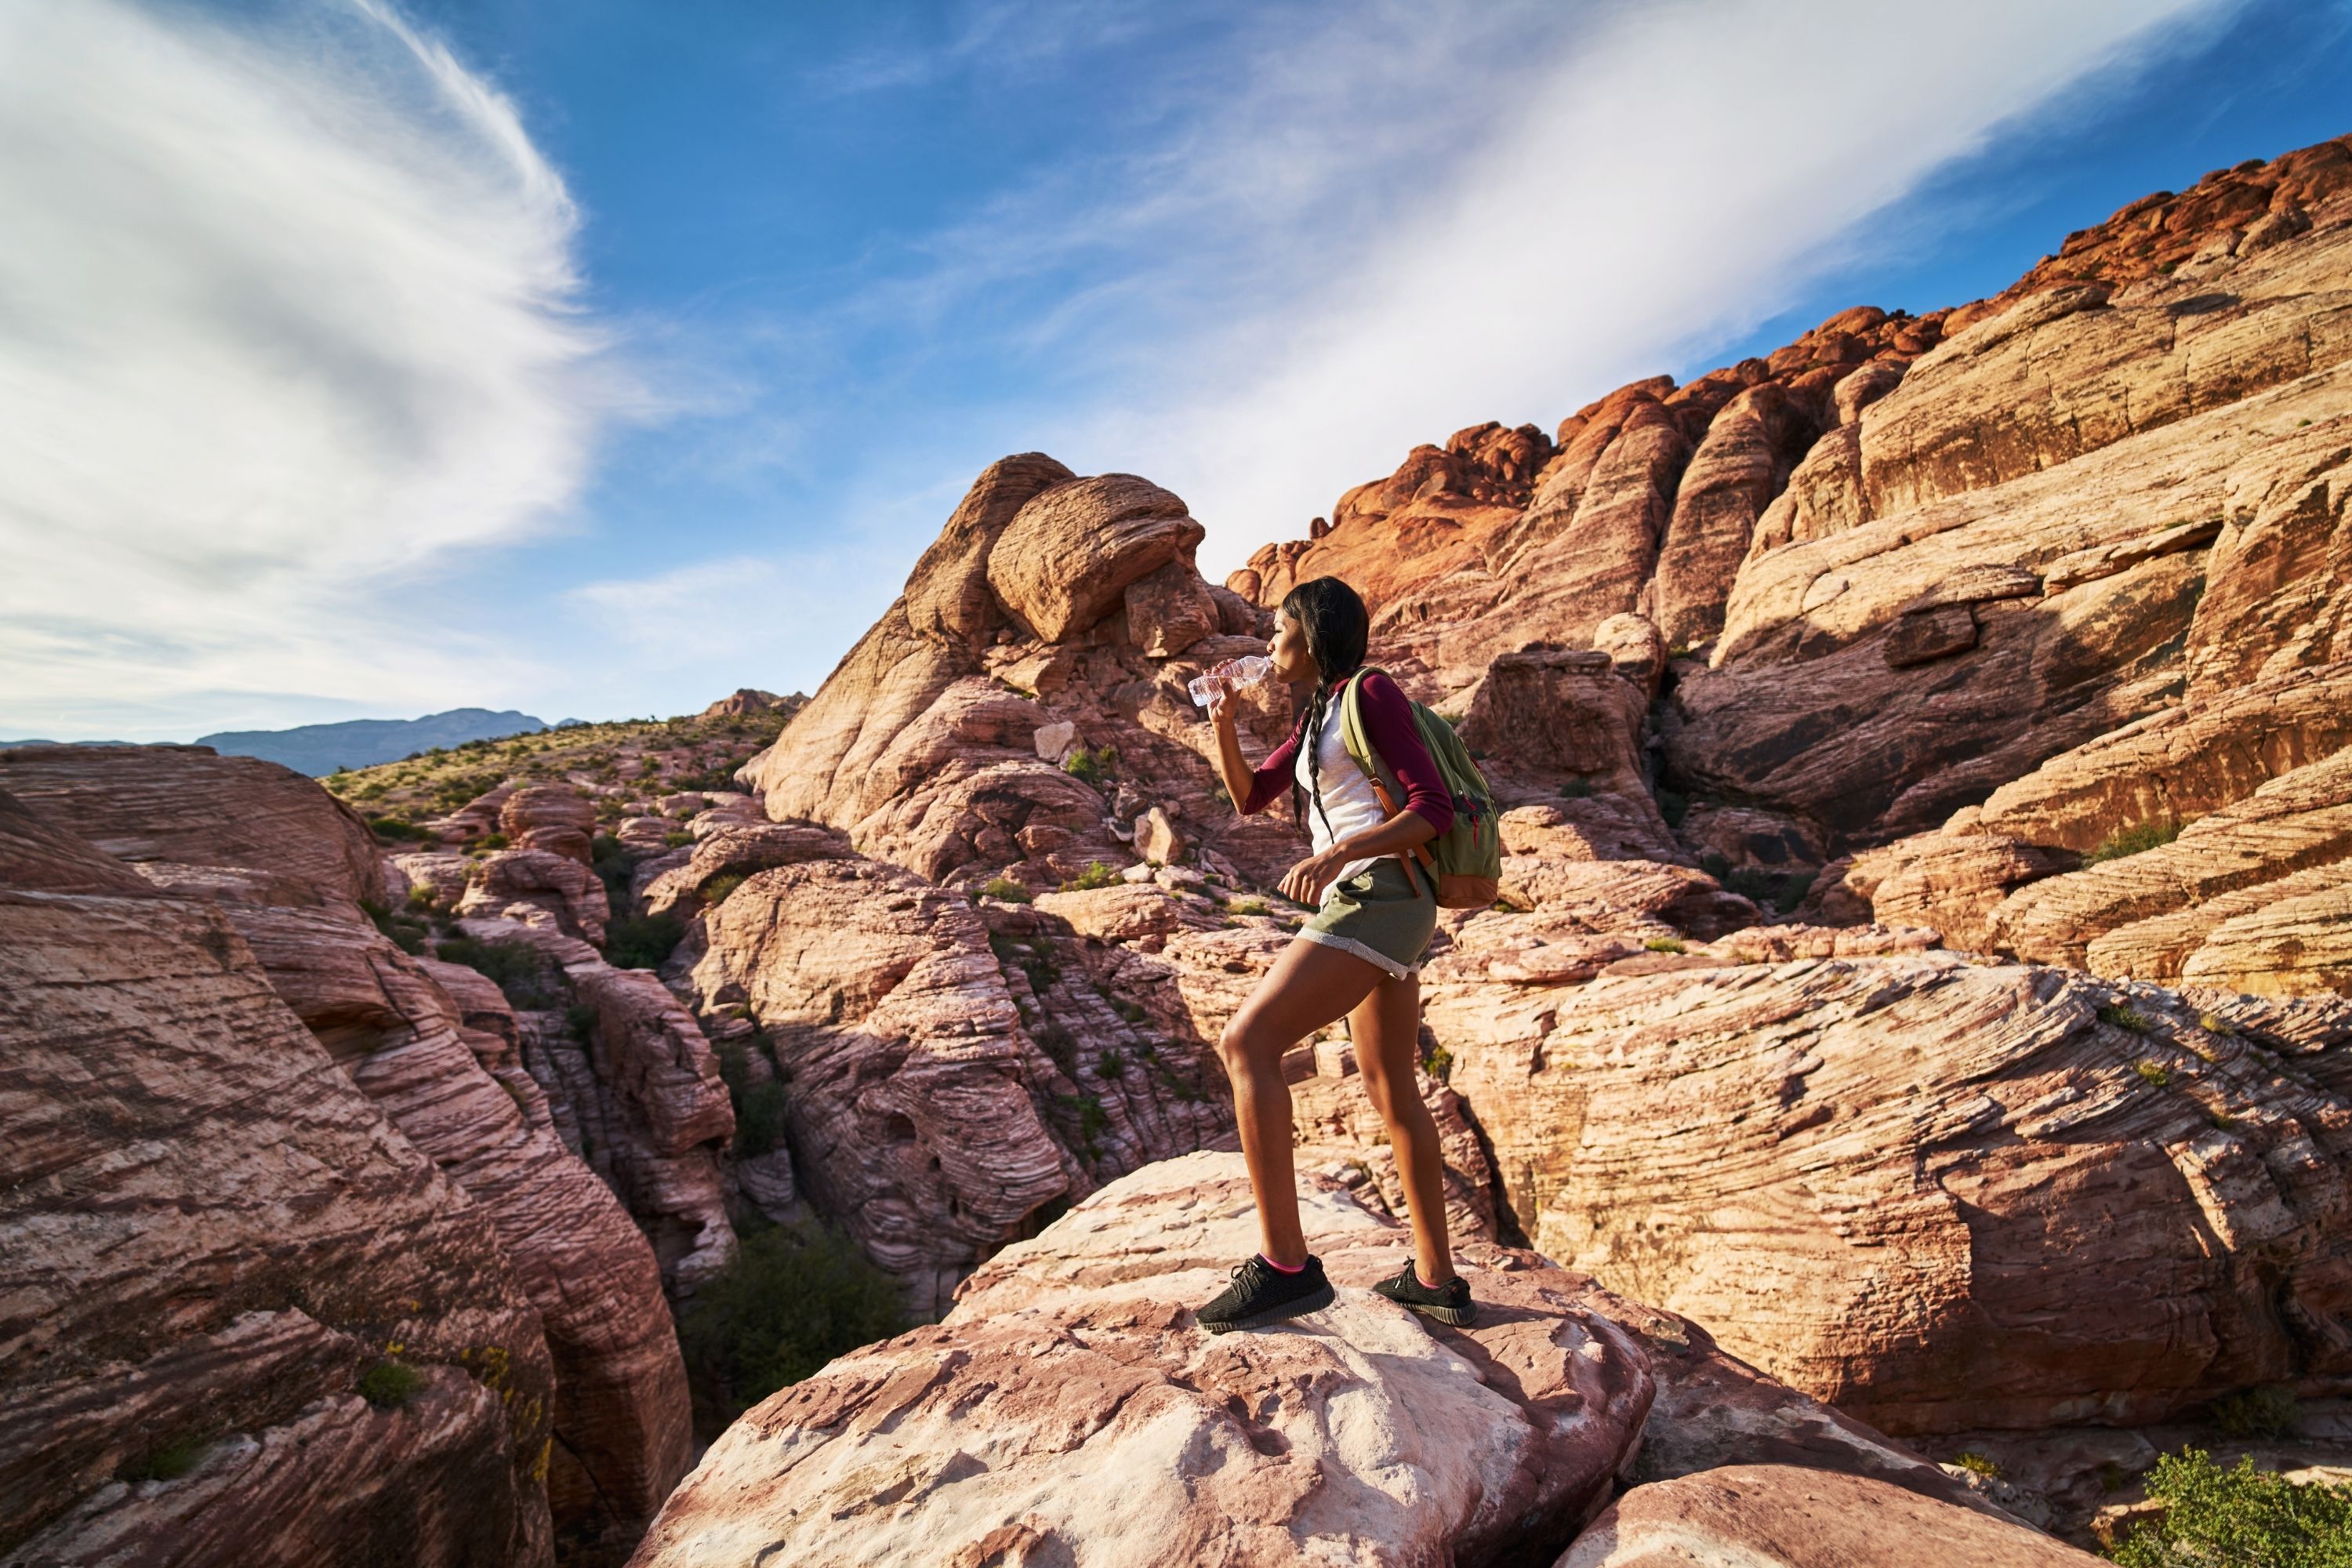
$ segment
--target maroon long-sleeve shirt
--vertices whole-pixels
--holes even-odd
[[[1415,813],[1441,835],[1450,827],[1454,815],[1452,802],[1437,767],[1421,740],[1407,698],[1389,676],[1376,669],[1360,680],[1360,713],[1367,740],[1405,793],[1402,808]],[[1243,814],[1261,812],[1289,789],[1305,724],[1304,717],[1286,741],[1255,770]]]

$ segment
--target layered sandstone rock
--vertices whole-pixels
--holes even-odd
[[[278,993],[406,1139],[450,1176],[485,1214],[541,1320],[556,1379],[547,1489],[566,1563],[611,1562],[625,1556],[688,1462],[691,1437],[684,1373],[654,1253],[618,1199],[557,1139],[545,1095],[522,1067],[514,1016],[497,987],[468,968],[408,957],[372,928],[317,911],[230,905],[228,912]]]
[[[943,1562],[1122,1561],[1140,1554],[1185,1561],[1548,1562],[1618,1485],[1743,1462],[1801,1464],[1888,1479],[1927,1508],[1987,1510],[1930,1464],[1720,1352],[1695,1324],[1622,1299],[1528,1254],[1473,1241],[1461,1253],[1489,1314],[1472,1330],[1430,1330],[1367,1289],[1406,1259],[1406,1234],[1331,1181],[1304,1177],[1299,1194],[1309,1239],[1339,1289],[1336,1306],[1271,1331],[1212,1338],[1191,1317],[1256,1240],[1247,1180],[1237,1154],[1200,1154],[1150,1166],[1100,1191],[1035,1237],[1005,1249],[968,1281],[944,1323],[846,1356],[750,1413],[724,1436],[671,1501],[636,1561],[643,1565],[709,1561],[763,1545],[813,1564],[906,1555]]]
[[[1906,1568],[1923,1562],[1965,1563],[1985,1568],[2083,1568],[2102,1560],[2025,1527],[1917,1495],[1885,1481],[1784,1466],[1739,1464],[1635,1489],[1610,1507],[1558,1562],[1554,1568],[1707,1568],[1730,1562],[1755,1568],[1807,1568],[1832,1563],[1843,1568]]]
[[[566,785],[521,786],[507,797],[499,811],[500,828],[512,845],[523,849],[547,850],[587,865],[591,858],[591,841],[596,830],[595,807],[582,793]]]
[[[5,755],[0,770],[152,858],[139,863],[147,881],[216,899],[277,993],[411,1147],[422,1152],[473,1202],[532,1307],[556,1375],[551,1439],[538,1469],[567,1560],[591,1564],[624,1556],[688,1461],[689,1436],[684,1373],[652,1252],[611,1190],[557,1141],[545,1098],[518,1058],[515,1022],[497,989],[473,972],[403,953],[352,903],[370,890],[348,870],[358,856],[348,815],[311,782],[184,752],[90,748]],[[253,834],[257,816],[322,836],[341,855]]]
[[[688,1294],[733,1259],[736,1247],[720,1160],[736,1130],[733,1112],[715,1055],[693,1016],[647,971],[614,969],[587,944],[546,925],[468,919],[460,929],[473,942],[528,951],[539,963],[512,1016],[523,1065],[545,1097],[554,1133],[615,1193],[651,1246],[664,1281],[674,1294]]]
[[[1737,949],[1647,973],[1638,961],[1591,981],[1433,977],[1428,1018],[1494,1151],[1507,1207],[1549,1256],[1706,1323],[1727,1346],[1837,1405],[1898,1432],[2152,1420],[2253,1382],[2330,1384],[2349,1367],[2342,1230],[2347,1016],[2291,1039],[2249,998],[2229,1016],[2153,988],[2119,991],[2062,970],[1970,965],[1943,952],[1738,963]]]
[[[0,1444],[0,1551],[11,1563],[242,1562],[285,1564],[372,1557],[425,1564],[551,1561],[545,1479],[555,1387],[539,1318],[487,1215],[388,1121],[287,1007],[227,917],[208,902],[133,890],[94,848],[77,855],[53,816],[40,836],[14,830],[23,813],[0,805],[0,1044],[11,1066],[0,1100],[8,1168],[0,1189],[0,1274],[5,1274],[0,1345],[13,1437]],[[378,1371],[387,1362],[410,1370],[404,1391]]]
[[[776,743],[740,772],[778,822],[811,822],[845,831],[858,853],[898,863],[934,881],[977,887],[1003,876],[1036,889],[1136,862],[1134,822],[1155,806],[1184,854],[1217,856],[1271,883],[1295,856],[1289,829],[1269,818],[1236,819],[1206,763],[1211,729],[1183,688],[1192,675],[1232,656],[1262,651],[1255,612],[1202,582],[1190,562],[1201,531],[1174,496],[1130,475],[1081,479],[1034,454],[1004,459],[985,471],[908,579],[905,595],[850,653]],[[1244,725],[1255,747],[1271,751],[1291,719],[1283,688],[1252,694]]]
[[[165,874],[194,889],[209,879],[247,902],[352,905],[383,898],[385,884],[373,837],[357,815],[300,773],[257,758],[217,756],[208,746],[47,746],[0,749],[0,784],[37,813],[124,863],[177,868]]]
[[[1246,1188],[1234,1156],[1200,1156],[1145,1171],[1107,1189],[1037,1238],[999,1255],[942,1324],[854,1354],[759,1407],[730,1430],[669,1503],[637,1563],[701,1562],[753,1540],[782,1542],[796,1563],[847,1563],[898,1552],[947,1561],[1171,1557],[1182,1561],[1312,1562],[1340,1554],[1489,1563],[1531,1536],[1563,1541],[1596,1509],[1633,1451],[1654,1393],[1646,1359],[1635,1339],[1531,1268],[1487,1277],[1499,1321],[1440,1341],[1364,1288],[1402,1256],[1396,1230],[1334,1194],[1313,1206],[1316,1244],[1344,1290],[1339,1306],[1284,1331],[1216,1339],[1193,1327],[1189,1308],[1223,1282],[1221,1245],[1245,1254]],[[1142,1254],[1137,1232],[1148,1226],[1163,1242]],[[877,1483],[877,1464],[904,1483]]]
[[[582,859],[550,848],[520,847],[494,851],[479,860],[457,904],[457,912],[467,917],[529,921],[531,910],[542,911],[562,932],[593,944],[603,942],[611,915],[609,896],[599,876]]]

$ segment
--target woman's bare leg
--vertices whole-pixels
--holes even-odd
[[[1370,1099],[1388,1128],[1406,1197],[1413,1238],[1416,1269],[1423,1285],[1440,1286],[1454,1277],[1446,1224],[1442,1157],[1434,1121],[1416,1086],[1420,1012],[1417,978],[1385,977],[1348,1016],[1358,1065]]]
[[[1297,1203],[1293,1159],[1292,1100],[1279,1065],[1284,1053],[1313,1032],[1350,1014],[1384,977],[1377,966],[1345,951],[1299,938],[1286,947],[1256,991],[1224,1028],[1218,1048],[1233,1088],[1240,1136],[1259,1212],[1265,1257],[1286,1268],[1302,1266],[1307,1255]]]

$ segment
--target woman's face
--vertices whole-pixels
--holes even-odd
[[[1277,609],[1268,652],[1276,679],[1293,684],[1319,679],[1319,669],[1308,649],[1303,628],[1285,612]]]

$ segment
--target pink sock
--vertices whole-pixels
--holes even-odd
[[[1420,1275],[1416,1265],[1413,1271],[1414,1280],[1426,1289],[1434,1290],[1442,1289],[1442,1287],[1432,1283]]]
[[[1258,1257],[1269,1267],[1284,1274],[1292,1275],[1303,1272],[1304,1264],[1296,1267],[1283,1266],[1262,1253]]]

